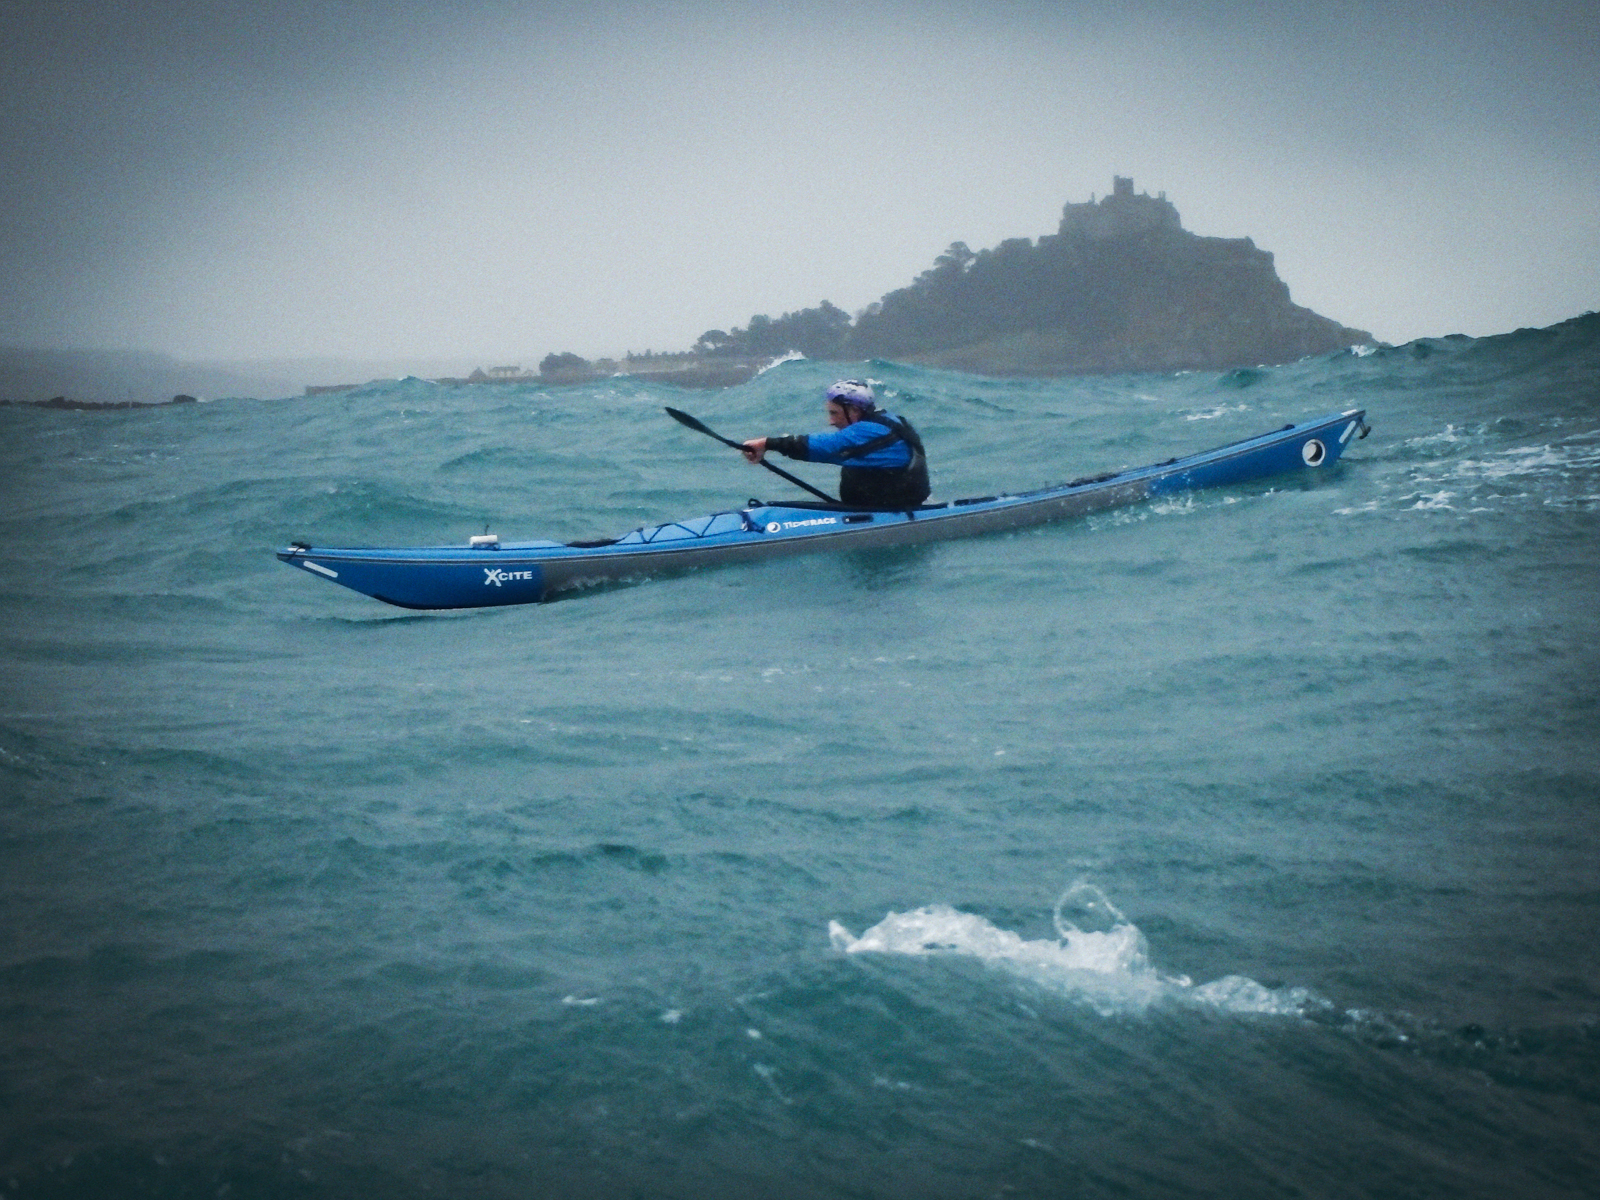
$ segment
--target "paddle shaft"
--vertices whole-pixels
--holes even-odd
[[[665,411],[680,423],[742,452],[746,449],[743,444],[720,435],[693,416],[671,407],[666,407]],[[803,480],[768,462],[763,458],[759,464],[777,475],[821,499],[830,503],[839,503],[834,498]]]

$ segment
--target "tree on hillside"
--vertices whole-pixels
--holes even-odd
[[[694,353],[704,355],[719,355],[735,353],[738,339],[721,329],[712,329],[702,334],[693,346]]]
[[[784,314],[775,319],[763,314],[753,316],[745,328],[735,327],[732,331],[708,330],[695,343],[695,351],[700,354],[723,357],[771,358],[797,351],[809,358],[826,359],[841,356],[851,325],[849,315],[825,299],[818,307]]]
[[[991,338],[1029,330],[1075,328],[1084,332],[1100,332],[1110,315],[1121,310],[1129,273],[1149,275],[1129,260],[1142,258],[1125,243],[1089,244],[1075,239],[1041,238],[1037,246],[1028,238],[1013,238],[975,254],[958,241],[909,285],[890,293],[860,316],[848,342],[853,357],[908,355],[969,345]]]

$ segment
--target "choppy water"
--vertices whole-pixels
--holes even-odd
[[[1330,473],[1197,495],[1019,533],[904,551],[794,559],[624,588],[546,606],[410,615],[282,567],[270,552],[293,537],[335,544],[457,542],[487,526],[507,537],[596,537],[785,489],[660,413],[671,403],[736,436],[810,428],[836,367],[791,361],[727,393],[687,393],[620,380],[590,389],[377,384],[351,394],[103,413],[0,409],[0,895],[0,1195],[41,1196],[1550,1197],[1600,1195],[1600,651],[1600,317],[1543,331],[1439,341],[1236,373],[1010,382],[867,364],[930,445],[937,499],[1025,487],[1186,453],[1328,411],[1364,406],[1375,431]]]

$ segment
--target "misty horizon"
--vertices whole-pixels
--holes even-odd
[[[1002,3],[969,13],[954,5],[656,6],[489,3],[461,15],[410,3],[325,6],[282,0],[244,11],[203,0],[182,10],[91,1],[65,10],[6,4],[5,93],[1,344],[40,349],[128,349],[218,364],[318,359],[508,364],[566,351],[590,358],[689,348],[703,331],[830,302],[853,314],[916,277],[954,240],[978,249],[1053,232],[1063,206],[1106,193],[1115,174],[1174,201],[1187,229],[1207,237],[1248,238],[1272,254],[1295,303],[1389,342],[1548,325],[1595,308],[1600,289],[1599,55],[1584,5],[1359,6],[1332,14],[1192,2],[1173,8]]]

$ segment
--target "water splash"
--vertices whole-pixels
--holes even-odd
[[[798,351],[789,351],[783,355],[773,358],[758,369],[757,374],[762,375],[787,362],[806,361],[806,356]]]
[[[1229,976],[1197,986],[1186,976],[1164,974],[1151,963],[1144,934],[1095,885],[1080,879],[1067,888],[1054,906],[1053,921],[1058,939],[1026,939],[977,915],[938,903],[902,913],[891,912],[857,938],[836,920],[829,923],[830,943],[841,953],[968,957],[1035,985],[1089,1005],[1103,1015],[1138,1014],[1161,1002],[1188,1003],[1227,1012],[1300,1016],[1324,1012],[1332,1006],[1308,989],[1296,987],[1270,988],[1243,976]]]

